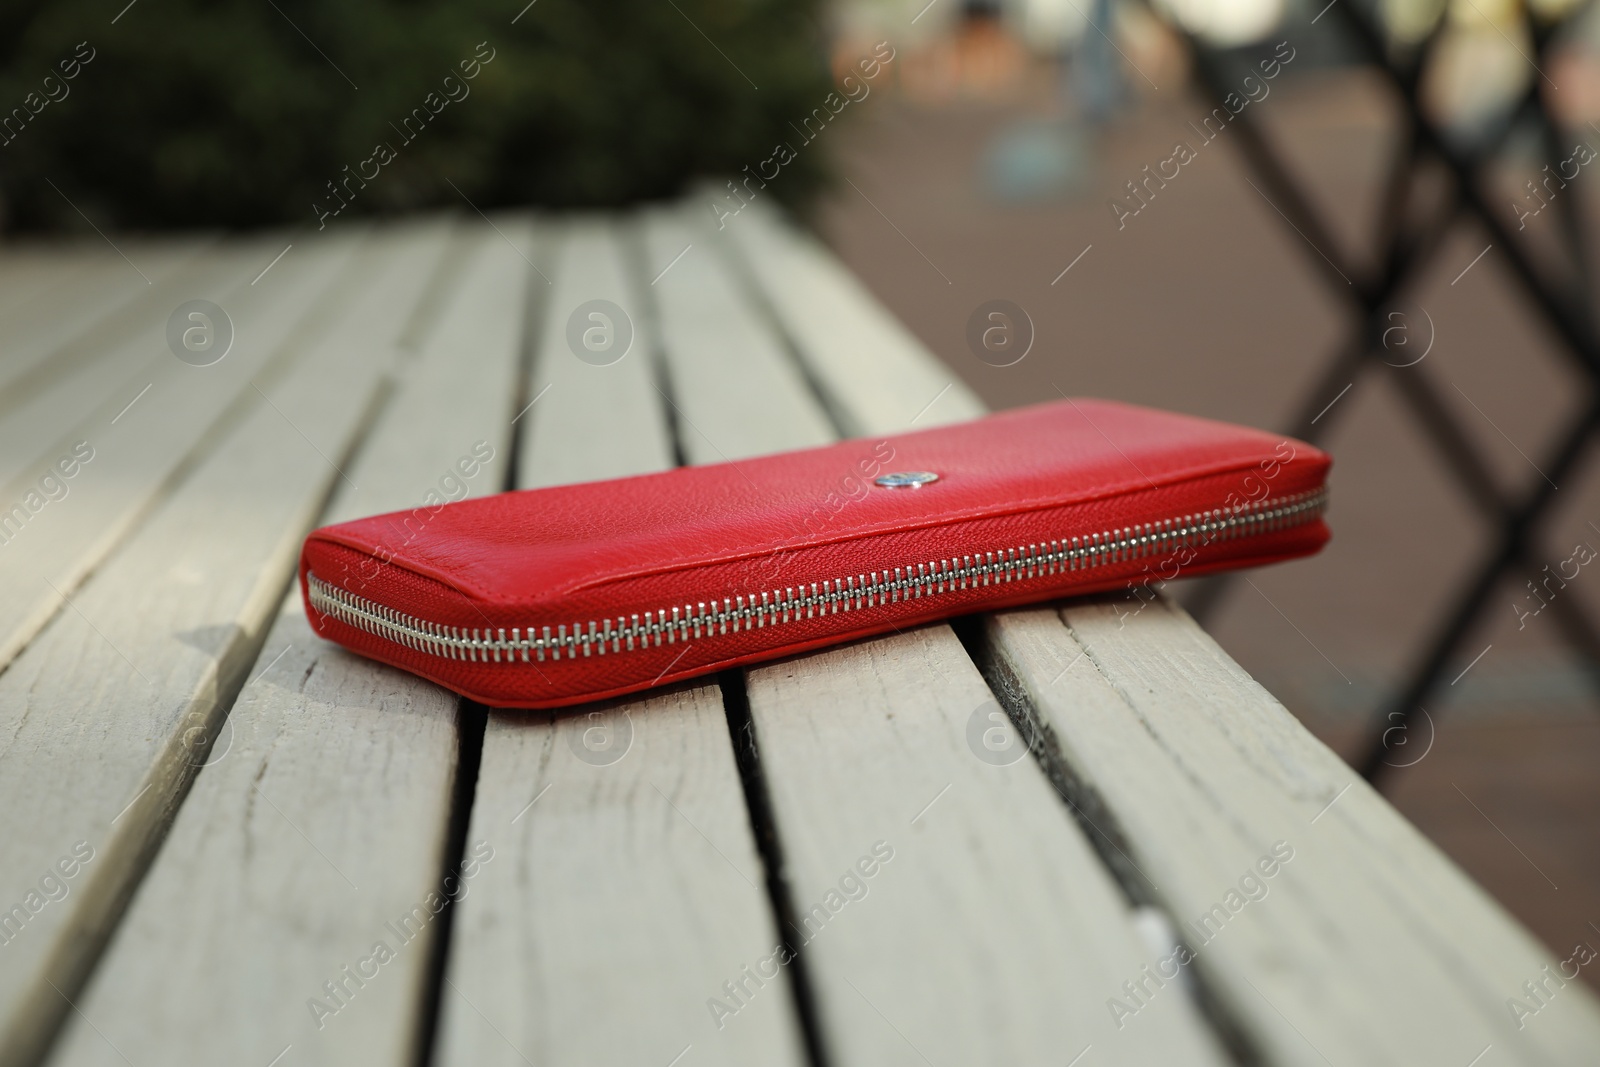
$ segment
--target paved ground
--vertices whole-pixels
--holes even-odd
[[[882,300],[994,407],[1011,406],[1066,394],[1110,397],[1274,428],[1286,425],[1343,331],[1344,299],[1323,281],[1317,255],[1255,188],[1227,134],[1205,146],[1184,123],[1200,110],[1170,84],[1090,146],[1076,189],[1028,202],[1003,202],[991,192],[992,147],[1006,131],[1026,164],[1055,120],[1051,102],[920,106],[882,93],[833,142],[845,178],[817,216],[825,237]],[[1487,545],[1482,524],[1384,375],[1424,373],[1473,433],[1507,493],[1542,477],[1534,467],[1584,392],[1514,288],[1503,261],[1476,227],[1458,226],[1402,309],[1422,346],[1431,320],[1436,341],[1421,364],[1364,378],[1330,410],[1335,542],[1318,558],[1266,570],[1234,585],[1206,624],[1224,646],[1333,746],[1349,756],[1374,709],[1431,631],[1457,583]],[[1418,761],[1394,775],[1388,788],[1400,809],[1563,956],[1582,939],[1600,946],[1600,774],[1600,706],[1547,617],[1518,617],[1539,603],[1509,586],[1495,594],[1489,618],[1449,676],[1485,654],[1435,701],[1396,762]],[[1362,247],[1387,144],[1388,107],[1378,86],[1347,74],[1316,73],[1276,82],[1270,97],[1252,106],[1314,188],[1350,256]],[[1024,307],[1037,333],[1028,357],[1005,369],[979,361],[965,342],[967,320],[978,304],[999,297]],[[1592,461],[1560,489],[1560,518],[1546,546],[1552,566],[1582,541],[1600,551],[1600,478]],[[1175,139],[1190,142],[1197,156],[1120,230],[1106,200],[1172,151]],[[1600,577],[1584,569],[1560,592],[1600,613]],[[1554,232],[1554,211],[1528,221],[1544,237]]]

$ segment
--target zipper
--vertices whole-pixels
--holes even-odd
[[[309,604],[320,613],[400,645],[443,658],[479,662],[541,661],[618,652],[781,624],[825,614],[863,609],[988,585],[1098,568],[1176,550],[1279,531],[1315,521],[1327,505],[1325,487],[1284,497],[1095,533],[950,559],[936,560],[801,585],[604,619],[535,628],[465,628],[430,622],[337,587],[308,573]]]

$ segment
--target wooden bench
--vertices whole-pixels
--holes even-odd
[[[315,525],[447,496],[603,478],[897,432],[979,415],[981,405],[815,243],[758,202],[718,232],[702,204],[625,215],[449,217],[294,234],[10,250],[0,261],[0,510],[19,506],[0,551],[0,1064],[539,1064],[731,1065],[1574,1064],[1600,1061],[1600,1009],[1563,952],[1542,948],[1170,603],[1100,598],[933,626],[565,714],[487,711],[312,637],[291,579],[301,538]],[[196,297],[226,309],[236,340],[219,363],[191,367],[167,349],[168,314]],[[625,308],[635,336],[619,360],[575,358],[568,320],[591,299]]]

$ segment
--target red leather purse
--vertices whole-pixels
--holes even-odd
[[[1000,413],[960,425],[727,463],[431,505],[318,529],[305,542],[299,573],[308,615],[316,632],[366,656],[426,677],[493,707],[553,707],[611,696],[951,616],[1086,592],[1122,589],[1147,597],[1150,583],[1311,554],[1329,539],[1323,514],[1329,457],[1304,443],[1241,427],[1098,400],[1066,400]]]

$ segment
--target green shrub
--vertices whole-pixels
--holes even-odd
[[[121,0],[56,0],[0,12],[0,215],[9,229],[83,228],[76,206],[104,229],[310,222],[339,206],[329,183],[341,183],[349,216],[471,201],[483,209],[501,205],[600,206],[679,194],[696,175],[736,172],[768,155],[793,117],[810,111],[831,88],[813,0],[538,0],[518,16],[523,0],[141,0],[112,21]],[[773,184],[772,193],[793,203],[819,184],[822,154],[808,151]],[[379,144],[393,151],[388,161],[373,160]]]

